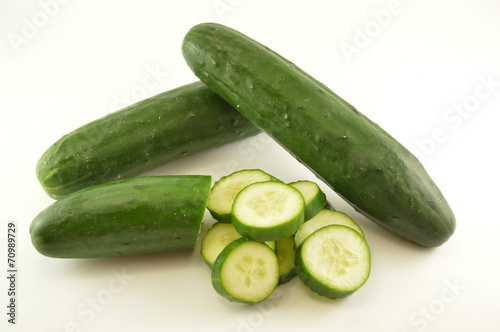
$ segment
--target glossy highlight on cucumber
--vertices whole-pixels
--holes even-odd
[[[198,241],[211,182],[211,177],[202,175],[188,175],[176,176],[145,176],[105,183],[85,188],[56,201],[36,216],[30,226],[30,234],[33,246],[42,255],[58,258],[94,258],[150,254],[180,250],[192,250]]]
[[[455,230],[455,217],[444,196],[418,159],[393,137],[326,86],[280,55],[244,34],[226,26],[214,23],[202,23],[191,28],[185,36],[182,47],[184,58],[196,76],[243,115],[264,131],[362,214],[384,228],[406,239],[423,246],[432,247],[440,246],[448,240]]]
[[[65,135],[47,149],[37,163],[36,175],[43,188],[50,197],[58,199],[78,190],[93,185],[133,177],[163,165],[171,161],[248,137],[255,135],[261,131],[217,95],[209,90],[204,84],[198,81],[159,94],[143,100],[91,122]]]

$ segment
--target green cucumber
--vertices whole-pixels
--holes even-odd
[[[237,231],[243,236],[256,241],[275,241],[293,235],[304,221],[304,199],[302,195],[298,190],[291,186],[281,182],[271,181],[265,182],[256,182],[245,187],[237,194],[232,207],[232,222]]]
[[[331,299],[343,298],[351,294],[364,285],[370,274],[371,266],[371,256],[369,248],[364,238],[352,228],[341,225],[331,225],[319,229],[313,233],[297,248],[296,265],[297,274],[307,287],[318,294]]]
[[[256,242],[246,238],[238,238],[224,248],[217,258],[213,266],[212,273],[212,284],[217,293],[229,300],[234,302],[251,303],[261,302],[270,296],[274,291],[278,285],[279,279],[279,272],[278,259],[274,251],[265,244],[260,242]]]
[[[201,245],[200,254],[209,267],[213,267],[215,261],[222,250],[233,241],[242,237],[236,230],[233,224],[230,223],[216,222],[206,232],[201,241]],[[271,249],[276,250],[276,241],[270,241],[269,242],[265,242]]]
[[[211,177],[202,175],[186,175],[184,176],[145,176],[115,181],[84,188],[53,203],[35,217],[30,226],[30,233],[33,245],[38,252],[46,256],[60,258],[89,258],[151,254],[176,250],[193,250],[197,242],[202,224],[211,183]]]
[[[219,180],[215,182],[211,190],[207,204],[207,208],[214,219],[221,222],[231,223],[232,207],[235,197],[243,188],[252,183],[266,181],[271,181],[275,178],[263,171],[258,169],[244,169],[232,173],[219,179]]]
[[[360,226],[351,218],[347,215],[339,211],[335,211],[327,209],[324,209],[318,212],[316,216],[309,220],[300,227],[295,234],[295,242],[297,247],[311,234],[315,231],[323,227],[334,224],[347,226],[355,230],[359,233],[364,237],[364,233]]]
[[[46,150],[37,163],[36,173],[39,181],[49,196],[58,199],[78,190],[93,185],[136,176],[179,158],[257,134],[260,130],[238,113],[221,98],[212,92],[202,82],[195,82],[148,98],[89,123],[65,135]]]
[[[275,241],[276,245],[276,251],[278,259],[279,267],[279,284],[283,284],[288,282],[292,280],[296,275],[295,262],[295,258],[296,248],[295,243],[294,236],[291,236]]]
[[[288,184],[300,191],[304,198],[305,203],[304,220],[307,221],[312,218],[325,207],[326,203],[326,196],[321,190],[319,186],[314,182],[306,180],[299,180]]]
[[[446,242],[455,231],[455,217],[444,196],[416,157],[385,131],[324,85],[275,52],[245,35],[228,27],[213,23],[202,23],[191,28],[184,38],[182,49],[185,60],[198,78],[257,126],[262,129],[355,208],[359,212],[386,229],[400,236],[423,246],[436,247]]]

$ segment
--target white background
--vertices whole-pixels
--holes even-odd
[[[421,0],[285,1],[243,0],[123,1],[1,0],[0,8],[1,205],[0,210],[0,331],[305,331],[496,331],[500,330],[498,266],[500,219],[494,208],[498,205],[498,132],[500,97],[500,6],[497,0]],[[28,229],[33,216],[52,203],[35,178],[35,164],[46,148],[65,133],[132,102],[196,80],[182,58],[180,48],[183,37],[191,26],[208,20],[234,27],[287,57],[343,97],[417,154],[445,195],[457,216],[457,231],[447,243],[437,249],[424,249],[391,235],[359,215],[324,184],[320,184],[336,208],[349,214],[362,225],[373,254],[372,273],[364,287],[347,299],[332,302],[309,293],[298,280],[279,288],[271,299],[259,305],[232,304],[216,294],[211,285],[209,272],[198,252],[127,258],[87,260],[58,260],[39,255],[31,245]],[[169,164],[149,174],[210,174],[216,178],[238,169],[261,168],[284,180],[315,179],[312,174],[267,137],[262,135]],[[17,222],[18,278],[17,325],[7,324],[6,236],[8,221]],[[203,231],[213,222],[207,215]]]

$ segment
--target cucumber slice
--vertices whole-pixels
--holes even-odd
[[[339,225],[343,225],[352,228],[359,233],[364,237],[364,234],[360,226],[351,218],[344,213],[338,211],[334,211],[326,209],[324,209],[316,214],[316,216],[301,225],[301,226],[297,231],[295,235],[295,242],[297,247],[311,234],[315,231],[325,226],[336,224]]]
[[[265,244],[244,238],[238,238],[224,248],[214,263],[212,271],[212,284],[214,288],[220,295],[233,302],[254,303],[262,301],[269,297],[277,287],[279,278],[279,272],[278,259],[274,251]]]
[[[297,274],[308,288],[320,295],[332,299],[342,298],[351,294],[362,286],[369,277],[371,266],[371,255],[367,244],[364,238],[352,228],[341,225],[330,225],[317,230],[306,239],[298,249],[296,260]]]
[[[279,284],[283,284],[288,282],[293,279],[296,275],[295,266],[295,243],[293,235],[288,237],[275,241],[276,245],[276,251],[278,259],[279,267]]]
[[[335,210],[336,210],[332,203],[330,201],[326,201],[324,209]]]
[[[241,189],[252,183],[266,181],[272,181],[273,177],[261,170],[255,169],[244,169],[246,170],[241,170],[220,178],[213,186],[210,193],[207,204],[207,208],[214,219],[221,222],[230,223],[231,221],[231,216],[232,206],[234,199]]]
[[[211,267],[212,267],[214,263],[218,256],[225,247],[233,241],[237,239],[242,237],[236,230],[233,224],[224,223],[220,222],[216,222],[209,228],[203,237],[201,243],[201,247],[200,251],[201,255],[206,263]],[[276,245],[275,241],[270,241],[265,243],[274,251],[276,251]]]
[[[304,200],[300,192],[292,186],[279,182],[268,181],[250,184],[239,192],[234,201],[232,209],[232,222],[239,233],[243,236],[256,241],[273,241],[293,235],[304,221]]]
[[[311,181],[305,180],[300,180],[289,184],[300,191],[304,198],[305,204],[305,221],[309,220],[325,207],[326,201],[326,196],[317,184]]]

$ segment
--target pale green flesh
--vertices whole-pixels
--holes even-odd
[[[301,194],[290,186],[276,182],[268,182],[264,183],[259,183],[249,186],[238,195],[233,206],[233,215],[242,223],[250,227],[259,227],[266,228],[275,226],[286,223],[295,218],[303,212],[304,204]]]
[[[235,240],[241,237],[232,224],[220,223],[216,223],[209,229],[203,238],[201,244],[201,254],[204,259],[209,265],[213,265],[213,264],[222,250],[230,243]]]
[[[258,302],[266,298],[273,292],[277,285],[279,276],[278,264],[276,255],[270,248],[257,242],[250,241],[239,246],[230,252],[226,258],[222,266],[220,280],[225,291],[232,297],[238,300],[248,302]]]
[[[305,267],[310,274],[312,278],[309,282],[318,282],[335,291],[343,292],[356,290],[364,284],[368,277],[370,272],[370,253],[367,245],[363,238],[355,231],[345,226],[333,225],[321,229],[309,236],[300,249],[300,254]]]
[[[351,218],[342,212],[323,209],[314,217],[301,225],[295,235],[295,242],[297,247],[311,234],[317,230],[323,227],[330,225],[343,225],[351,228],[358,232],[360,235],[364,236],[363,232],[359,225]]]
[[[264,181],[272,181],[272,176],[260,170],[253,169],[251,170],[243,170],[235,172],[227,176],[222,178],[214,184],[208,199],[207,208],[212,214],[212,216],[220,221],[229,222],[232,209],[233,202],[236,196],[243,188],[252,183]]]
[[[288,184],[300,191],[304,198],[306,205],[311,203],[318,195],[321,195],[321,192],[317,184],[307,181],[299,181]]]
[[[317,184],[311,181],[303,180],[290,183],[289,184],[301,192],[305,202],[305,219],[306,221],[314,217],[319,211],[325,207],[326,201],[326,197]]]
[[[211,266],[213,265],[218,256],[226,246],[235,240],[242,237],[236,230],[233,224],[218,222],[211,226],[204,236],[201,243],[201,254],[204,260]],[[273,250],[277,249],[276,248],[276,244],[273,240],[268,242],[264,242]]]

